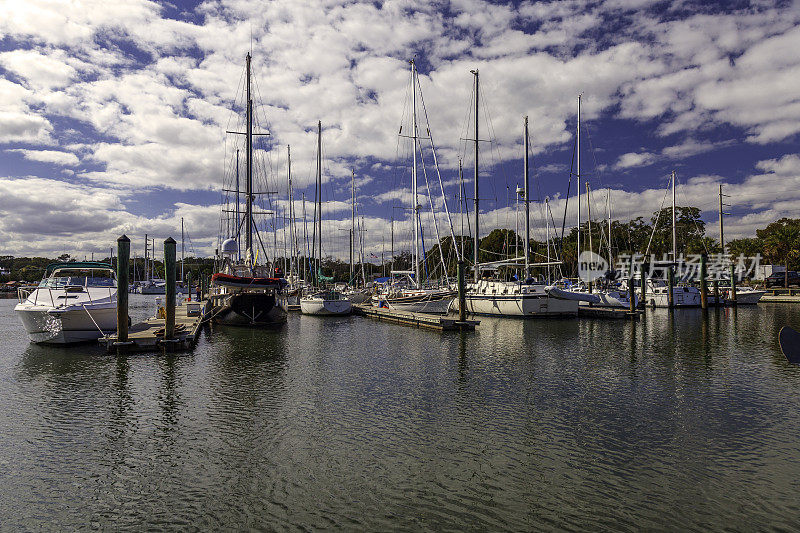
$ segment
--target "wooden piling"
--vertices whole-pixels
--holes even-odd
[[[700,259],[700,279],[701,301],[701,309],[708,309],[708,298],[707,275],[707,255],[704,253],[702,253]]]
[[[192,274],[190,269],[187,273],[187,279],[186,284],[187,282],[188,301],[193,301],[192,296]]]
[[[715,305],[720,307],[723,303],[720,298],[720,293],[719,288],[718,279],[715,277],[712,282],[712,287],[715,300],[716,304]]]
[[[629,311],[634,314],[636,309],[635,300],[634,277],[631,274],[628,284],[629,307]]]
[[[674,285],[675,287],[674,278],[674,272],[673,265],[669,265],[668,272],[668,308],[673,310],[674,306]]]
[[[640,306],[645,309],[646,301],[646,288],[647,274],[649,271],[649,263],[646,262],[642,264],[640,275],[641,291],[641,297]]]
[[[466,319],[466,306],[465,283],[465,266],[464,261],[459,261],[457,265],[458,298],[459,306],[459,321],[463,323]]]
[[[731,289],[730,290],[730,299],[733,305],[736,305],[737,298],[736,297],[736,272],[735,265],[732,260],[730,270],[730,280],[731,278],[730,285]]]
[[[171,236],[164,241],[164,260],[166,287],[165,294],[165,325],[164,340],[170,340],[174,339],[175,327],[176,271],[176,242]]]
[[[118,246],[117,265],[117,341],[123,343],[128,343],[128,312],[129,278],[130,239],[124,234],[117,239]]]

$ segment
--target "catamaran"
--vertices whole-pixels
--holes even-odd
[[[111,265],[97,262],[69,262],[52,264],[46,267],[45,275],[36,288],[19,288],[19,304],[14,308],[33,343],[62,344],[91,341],[116,329],[116,310],[117,290],[116,275]]]
[[[246,132],[233,132],[245,135],[246,139],[246,204],[246,209],[242,220],[239,215],[238,166],[237,162],[237,180],[234,234],[222,243],[218,272],[212,275],[213,298],[217,300],[220,308],[213,317],[216,322],[227,325],[244,326],[273,326],[285,323],[287,319],[286,279],[275,275],[266,263],[258,264],[258,252],[255,248],[253,240],[255,227],[253,206],[255,194],[253,190],[253,102],[251,92],[251,56],[248,52],[246,59]],[[241,258],[238,241],[244,225],[245,247],[245,256]]]

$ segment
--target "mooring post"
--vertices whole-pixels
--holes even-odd
[[[458,300],[459,304],[459,321],[464,322],[466,319],[466,306],[465,283],[465,265],[463,261],[459,261],[457,265]]]
[[[708,309],[708,298],[707,275],[707,255],[704,253],[702,253],[700,259],[700,279],[701,301],[701,309]]]
[[[644,310],[646,303],[646,294],[647,274],[649,271],[649,263],[646,262],[642,264],[640,280],[641,284],[641,290],[640,305]]]
[[[128,312],[129,278],[130,239],[124,234],[117,239],[118,251],[117,262],[117,343],[125,343],[128,341]]]
[[[173,340],[175,327],[175,309],[176,287],[176,242],[171,236],[164,241],[164,260],[166,285],[165,298],[165,327],[164,340]]]
[[[736,294],[736,270],[735,265],[732,260],[730,270],[730,279],[731,277],[730,285],[731,289],[730,290],[730,299],[735,306],[737,301]]]
[[[720,300],[720,295],[719,288],[718,279],[715,277],[712,282],[713,292],[716,306],[720,306],[722,303]]]
[[[187,282],[188,301],[192,301],[192,274],[190,269],[187,273],[187,279],[186,284]]]
[[[673,267],[671,264],[668,269],[668,308],[672,309],[674,306],[674,285],[675,287],[674,278],[674,272]]]
[[[629,309],[630,313],[635,313],[636,306],[635,303],[635,293],[634,278],[632,274],[628,283]]]

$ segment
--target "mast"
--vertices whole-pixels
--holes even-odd
[[[549,214],[549,196],[545,198],[545,211],[546,231],[547,263],[547,284],[550,285],[550,244],[549,221],[548,212]]]
[[[147,282],[150,278],[149,279],[148,260],[148,253],[149,243],[148,234],[145,234],[145,243],[144,264],[143,281]]]
[[[580,152],[580,138],[581,116],[581,101],[582,95],[578,94],[578,101],[577,125],[576,134],[576,140],[577,170],[576,174],[577,180],[577,206],[578,210],[577,241],[577,257],[580,257],[581,247],[581,208],[580,197],[581,193]]]
[[[479,71],[476,69],[470,72],[474,73],[475,83],[475,101],[474,148],[474,212],[475,219],[474,258],[475,270],[474,275],[476,284],[480,280],[479,263],[479,178],[479,142],[478,138],[479,130],[479,122],[478,118],[479,108]]]
[[[318,137],[317,170],[317,190],[318,212],[317,222],[318,226],[318,249],[319,253],[318,258],[317,276],[321,275],[322,251],[322,203],[321,196],[322,192],[321,185],[322,166],[321,149],[321,121],[318,121]]]
[[[181,282],[183,282],[185,278],[184,277],[184,263],[185,259],[184,248],[184,219],[185,218],[181,217]]]
[[[677,241],[676,218],[676,180],[675,171],[672,171],[671,177],[672,183],[672,241],[673,261],[677,261]]]
[[[607,188],[607,205],[608,227],[608,246],[609,266],[613,269],[613,264],[612,231],[612,220],[610,198],[610,188]]]
[[[252,202],[253,198],[252,189],[252,165],[253,161],[252,142],[252,123],[253,115],[251,89],[251,56],[249,51],[246,56],[246,123],[246,226],[246,257],[249,264],[254,265],[254,261],[252,237],[252,224],[253,220],[252,213]]]
[[[590,192],[590,187],[587,179],[585,183],[587,198],[587,227],[588,237],[589,251],[593,252],[592,240],[591,223],[591,215]]]
[[[719,219],[720,241],[720,245],[724,257],[725,251],[725,246],[723,224],[723,201],[722,184],[719,184]]]
[[[349,249],[350,259],[350,282],[355,286],[354,274],[355,276],[354,262],[355,216],[355,196],[354,173],[354,168],[351,175],[351,193],[352,205],[351,224]]]
[[[524,272],[526,280],[528,278],[529,266],[529,257],[528,250],[530,239],[529,203],[529,141],[528,118],[526,114],[524,121],[525,137],[524,141],[525,145],[524,174],[524,192],[525,214],[525,241],[524,245],[525,263],[525,268]]]
[[[304,243],[304,249],[303,272],[303,280],[306,281],[307,279],[307,273],[306,269],[308,260],[308,237],[307,228],[306,207],[306,203],[305,194],[303,191],[302,196],[302,205],[303,221]]]
[[[419,250],[419,215],[417,173],[417,122],[415,70],[415,62],[412,58],[411,63],[412,112],[412,141],[413,145],[412,150],[413,154],[412,177],[412,200],[413,238],[414,240],[413,255],[415,278],[415,283],[418,288],[420,287]]]
[[[239,169],[239,148],[236,151],[236,178],[235,183],[236,201],[235,212],[236,216],[235,227],[235,233],[237,244],[237,256],[240,261],[241,259],[241,251],[240,224],[241,220],[240,205],[240,192]]]
[[[296,233],[294,229],[294,208],[292,182],[291,169],[291,158],[290,145],[287,145],[287,173],[288,189],[289,211],[289,245],[290,249],[289,270],[289,276],[291,277],[295,267]]]

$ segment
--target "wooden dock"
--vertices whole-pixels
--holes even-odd
[[[415,327],[431,329],[441,331],[473,330],[481,321],[473,320],[459,321],[457,317],[442,315],[437,315],[422,313],[416,313],[375,307],[370,305],[359,304],[353,306],[353,313],[358,315],[376,319],[382,321]]]
[[[589,306],[584,306],[582,305],[578,307],[578,316],[582,318],[596,318],[619,319],[627,319],[638,320],[643,311],[632,311],[619,307]]]
[[[794,303],[800,302],[800,289],[773,288],[771,289],[766,289],[767,293],[762,296],[760,302]]]
[[[169,352],[190,350],[197,340],[203,323],[211,316],[213,308],[208,300],[197,302],[187,302],[175,308],[175,334],[174,339],[164,340],[165,319],[155,316],[129,327],[128,343],[117,343],[117,333],[111,334],[100,338],[99,342],[105,345],[108,353],[155,352]]]

